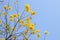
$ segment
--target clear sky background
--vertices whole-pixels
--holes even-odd
[[[30,4],[31,8],[31,10],[35,10],[36,11],[36,15],[33,17],[32,22],[35,23],[36,23],[36,29],[40,29],[41,37],[39,40],[43,40],[44,36],[43,32],[46,30],[48,30],[49,34],[47,35],[47,39],[45,40],[60,40],[60,0],[19,0],[19,3],[20,11],[22,11],[24,7],[24,4],[28,4],[26,3]],[[9,2],[14,2],[12,0]],[[11,4],[10,4],[10,5],[14,6]],[[12,11],[12,13],[13,13],[13,12]],[[34,36],[34,38],[35,38],[35,37]]]

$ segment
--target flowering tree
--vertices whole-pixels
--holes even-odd
[[[14,5],[16,12],[16,13],[11,14],[13,13],[9,14],[10,13],[8,12],[13,10],[12,6],[9,5],[11,3],[9,1],[11,0],[8,0],[8,5],[4,5],[3,4],[3,9],[0,9],[0,36],[1,36],[0,40],[29,40],[29,37],[32,35],[36,35],[38,39],[40,36],[40,32],[37,28],[37,30],[33,29],[35,28],[35,24],[31,22],[32,17],[36,14],[36,12],[31,10],[30,7],[30,5],[29,4],[25,4],[24,9],[22,13],[20,13],[18,6],[18,0],[15,1],[17,2],[14,2],[15,7]],[[0,2],[4,2],[5,1],[0,1]],[[45,32],[46,35],[48,32]],[[34,38],[30,39],[30,40],[34,40],[32,39]],[[24,16],[23,17],[23,15],[24,15]],[[44,40],[45,40],[45,39],[44,38]]]

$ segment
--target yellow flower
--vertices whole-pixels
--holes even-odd
[[[17,16],[17,14],[13,14],[14,18],[18,17]]]
[[[31,34],[35,34],[35,31],[31,31]]]
[[[24,21],[23,20],[19,20],[19,24],[24,24]]]
[[[36,30],[36,32],[40,32],[40,30]]]
[[[18,13],[17,15],[19,18],[20,14],[20,13]]]
[[[0,26],[2,24],[2,20],[0,18]]]
[[[30,12],[30,6],[31,5],[27,4],[25,6],[25,11]]]
[[[44,34],[48,34],[48,31],[45,31]]]
[[[37,34],[37,38],[40,38],[41,35],[39,34]]]
[[[31,16],[35,15],[35,11],[32,11],[30,12]]]
[[[10,15],[9,19],[11,20],[9,21],[13,21],[13,15]]]
[[[5,40],[5,38],[0,38],[0,40]]]
[[[13,15],[10,15],[10,18],[13,18]]]
[[[2,12],[2,16],[6,15],[6,12]]]
[[[14,29],[16,28],[12,27],[12,31],[16,30]]]
[[[28,30],[24,30],[24,33],[27,34],[28,32]]]
[[[13,18],[10,18],[10,21],[13,21]]]
[[[24,23],[23,26],[26,27],[28,26],[28,23]]]
[[[26,17],[27,24],[28,23],[30,23],[30,18]]]
[[[28,29],[32,31],[33,29],[34,31],[34,24],[28,24]]]
[[[4,8],[5,10],[9,7],[5,5]]]
[[[30,18],[26,17],[27,18],[25,19],[30,21]]]
[[[9,7],[9,10],[12,10],[12,7]]]

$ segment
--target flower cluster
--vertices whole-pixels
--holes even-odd
[[[3,30],[1,28],[0,33],[1,35],[5,35],[4,38],[0,38],[0,40],[29,40],[29,38],[31,35],[36,35],[37,38],[40,38],[41,35],[40,35],[40,30],[38,29],[35,30],[35,23],[33,23],[31,22],[32,17],[37,13],[35,11],[33,11],[30,9],[30,5],[29,4],[25,4],[23,12],[21,13],[18,11],[18,8],[16,8],[16,13],[13,13],[13,14],[11,13],[10,15],[8,11],[12,11],[13,8],[12,8],[12,6],[9,5],[9,2],[8,5],[4,5],[3,9],[4,8],[4,11],[1,11],[0,17],[2,17],[2,18],[0,18],[0,25],[4,30]],[[16,2],[14,2],[14,4],[15,6],[19,6],[17,4],[18,1],[16,0]],[[24,15],[24,12],[27,12],[27,13],[25,13],[26,16],[23,16]],[[45,34],[48,34],[48,32],[46,31]],[[28,16],[26,14],[28,13]],[[19,37],[22,37],[22,38],[19,38]],[[9,15],[8,15],[9,14]],[[32,38],[33,39],[33,38]]]

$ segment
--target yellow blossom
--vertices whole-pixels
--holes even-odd
[[[33,29],[34,31],[34,24],[30,24],[32,23],[28,24],[28,29],[32,31]]]
[[[10,21],[13,21],[13,18],[10,18]]]
[[[30,18],[26,17],[27,24],[28,23],[30,23]]]
[[[10,15],[10,18],[13,18],[13,15]]]
[[[40,34],[37,34],[37,38],[40,38]]]
[[[27,18],[25,19],[30,21],[30,18],[26,17]]]
[[[20,13],[18,13],[17,15],[19,18],[20,14]]]
[[[48,31],[45,31],[44,34],[48,34]]]
[[[27,34],[28,32],[28,30],[24,30],[24,33]]]
[[[31,5],[27,4],[25,6],[25,11],[30,12],[30,6]]]
[[[31,31],[31,34],[35,34],[35,31]]]
[[[32,11],[30,12],[31,16],[35,15],[35,11]]]
[[[13,21],[13,15],[10,15],[9,19],[11,20],[9,21]]]
[[[12,31],[16,30],[14,29],[16,28],[12,27]]]
[[[2,12],[2,16],[6,15],[6,12]]]
[[[28,23],[24,23],[23,26],[26,27],[28,26]]]
[[[12,7],[10,5],[9,10],[12,10]]]
[[[36,32],[40,32],[40,30],[36,30]]]
[[[19,24],[24,24],[24,21],[23,20],[19,20]]]
[[[14,18],[18,17],[17,16],[17,14],[13,14]]]
[[[8,7],[6,4],[4,7],[5,11]]]

